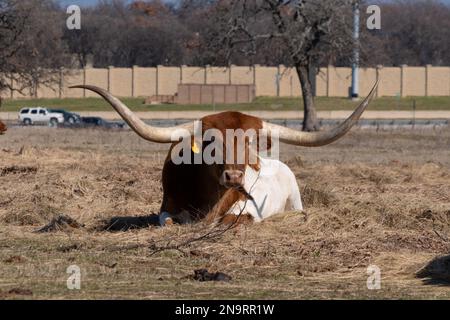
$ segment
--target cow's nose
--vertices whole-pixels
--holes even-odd
[[[224,180],[225,184],[230,185],[241,185],[242,183],[243,178],[244,174],[242,171],[238,170],[225,170],[224,173]]]

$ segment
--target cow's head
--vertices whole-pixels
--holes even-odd
[[[200,122],[201,126],[201,142],[195,134],[192,138],[192,152],[201,152],[204,161],[204,165],[207,165],[213,178],[222,186],[226,188],[241,188],[244,183],[244,178],[246,167],[249,166],[256,170],[259,170],[259,159],[258,154],[261,149],[267,150],[271,148],[270,140],[266,136],[261,134],[263,127],[263,122],[258,118],[237,112],[225,112],[203,117]],[[264,143],[260,143],[262,139],[266,139]],[[209,157],[209,162],[205,159]]]
[[[193,170],[197,176],[193,176],[192,179],[202,178],[215,185],[227,189],[231,188],[238,189],[242,188],[246,169],[248,165],[258,172],[259,168],[259,150],[269,150],[271,146],[270,140],[264,132],[261,119],[237,112],[225,112],[204,117],[194,123],[194,135],[188,129],[174,130],[173,143],[167,159],[172,165],[189,165],[196,166],[187,171]]]

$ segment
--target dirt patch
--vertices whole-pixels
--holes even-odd
[[[21,256],[13,255],[8,258],[4,260],[3,259],[4,263],[23,263],[27,260],[25,258]]]
[[[79,223],[74,219],[70,217],[62,215],[60,215],[55,218],[51,220],[48,224],[41,228],[35,231],[37,233],[42,233],[58,231],[67,231],[73,229],[78,229],[84,227],[84,225]]]
[[[0,176],[4,176],[14,174],[23,174],[25,175],[30,174],[34,174],[38,171],[37,167],[21,166],[14,166],[16,165],[12,166],[4,167],[0,168]]]
[[[82,249],[82,245],[80,244],[72,244],[70,245],[63,245],[59,246],[56,250],[64,253],[69,252],[74,250],[78,250]]]
[[[17,288],[13,288],[6,292],[0,292],[0,297],[7,298],[7,297],[22,296],[32,296],[33,294],[33,292],[31,290],[27,289]]]
[[[227,282],[232,280],[232,277],[224,273],[220,272],[215,272],[211,273],[206,269],[197,269],[199,270],[194,270],[194,275],[190,276],[188,276],[188,278],[193,280],[202,282],[207,281],[225,281]]]

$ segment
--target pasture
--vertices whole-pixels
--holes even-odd
[[[320,148],[303,148],[281,145],[280,159],[287,163],[296,175],[306,212],[281,214],[261,223],[218,232],[200,224],[162,228],[152,226],[124,231],[115,231],[106,221],[114,217],[143,217],[132,221],[138,224],[151,220],[144,217],[158,211],[162,195],[160,180],[162,166],[168,146],[145,142],[129,131],[76,130],[41,128],[11,128],[0,140],[0,298],[62,299],[111,298],[163,299],[167,298],[284,299],[429,298],[450,299],[450,288],[442,277],[450,279],[450,271],[443,275],[437,264],[420,273],[429,277],[420,280],[415,273],[436,256],[448,254],[450,249],[450,129],[378,131],[355,129],[336,143]],[[233,278],[228,282],[199,282],[190,278],[194,270],[203,268],[226,273]],[[61,214],[74,218],[80,225],[45,233],[33,232]],[[74,264],[81,268],[81,290],[68,290],[66,268]],[[381,290],[367,290],[368,265],[377,265],[381,271]],[[215,232],[215,237],[203,237]]]

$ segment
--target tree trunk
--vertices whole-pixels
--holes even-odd
[[[304,112],[303,131],[319,131],[320,127],[317,117],[314,101],[312,85],[310,80],[311,78],[309,73],[311,69],[307,67],[309,66],[297,65],[296,70],[300,81],[302,92],[302,96],[304,104]]]

